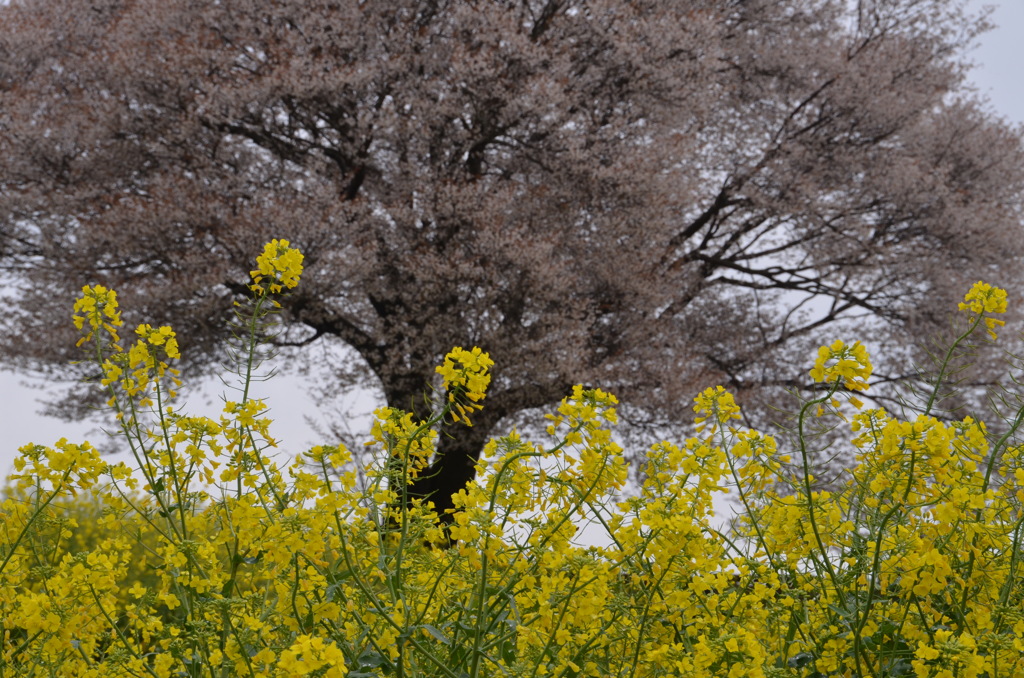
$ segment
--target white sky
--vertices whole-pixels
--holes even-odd
[[[995,112],[1018,124],[1024,123],[1024,78],[1021,73],[1024,66],[1024,0],[972,0],[967,4],[970,9],[976,11],[986,7],[993,7],[994,11],[990,18],[997,27],[982,37],[980,46],[973,52],[972,56],[977,65],[972,74],[980,93],[988,97]]]
[[[979,47],[972,55],[978,66],[972,73],[972,79],[981,94],[987,97],[996,113],[1017,124],[1024,124],[1024,79],[1021,75],[1024,64],[1024,0],[971,0],[967,5],[976,10],[988,5],[995,8],[992,20],[998,27],[984,36]],[[87,439],[102,448],[102,436],[92,423],[69,423],[39,415],[39,400],[46,396],[41,384],[9,371],[0,371],[0,421],[2,425],[0,440],[0,473],[7,472],[19,446],[31,442],[50,445],[64,436],[75,443]],[[295,378],[279,378],[271,382],[274,394],[268,400],[275,424],[272,429],[285,450],[296,451],[321,442],[305,420],[307,414],[317,414],[317,407]],[[188,409],[193,414],[215,415],[217,407],[208,405],[201,399],[193,400]],[[221,390],[215,389],[207,393],[208,398],[216,395]],[[371,403],[362,408],[364,412],[373,408]],[[352,430],[358,432],[360,428],[353,425]],[[256,395],[271,395],[265,391]]]

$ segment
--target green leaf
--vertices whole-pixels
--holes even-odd
[[[425,624],[418,627],[427,631],[430,635],[443,644],[447,646],[451,646],[451,640],[443,633],[432,625]]]

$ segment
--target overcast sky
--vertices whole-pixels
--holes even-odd
[[[1014,122],[1024,125],[1024,51],[1024,0],[973,0],[967,5],[977,11],[987,6],[995,9],[990,18],[997,27],[982,37],[980,46],[972,53],[973,60],[978,63],[972,74],[972,79],[983,95],[987,96],[996,112]]]
[[[969,6],[977,11],[988,5],[995,8],[991,18],[998,28],[983,36],[980,47],[971,54],[978,65],[972,73],[972,80],[982,95],[988,98],[994,112],[1017,124],[1024,124],[1024,0],[971,0]],[[18,447],[29,442],[50,445],[63,436],[74,442],[88,439],[101,448],[102,435],[91,435],[96,429],[96,424],[71,424],[38,415],[41,384],[27,381],[24,376],[0,370],[0,420],[3,424],[0,439],[0,474],[8,469]],[[316,405],[303,391],[296,379],[279,379],[273,382],[273,393],[269,401],[275,423],[273,430],[285,450],[298,451],[320,441],[305,420],[304,413],[316,412]],[[216,407],[207,406],[201,400],[190,403],[189,411],[194,414],[215,415]],[[372,408],[372,404],[364,404],[363,411]],[[359,432],[358,423],[352,430]],[[267,392],[256,395],[271,395]]]

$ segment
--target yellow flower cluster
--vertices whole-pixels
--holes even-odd
[[[740,419],[740,409],[736,404],[732,395],[721,386],[713,388],[706,388],[695,400],[694,411],[697,415],[695,419],[698,432],[702,432],[710,426],[709,434],[717,433],[721,428],[729,429],[729,420]]]
[[[996,328],[1004,325],[1005,321],[990,317],[984,314],[998,314],[1005,313],[1007,309],[1007,294],[1005,290],[991,286],[983,281],[979,281],[973,285],[971,289],[965,296],[965,301],[959,304],[959,310],[968,312],[969,322],[975,323],[983,319],[988,334],[992,340],[997,339]]]
[[[283,678],[305,678],[312,675],[317,675],[323,678],[344,678],[347,674],[342,653],[335,645],[325,643],[323,638],[309,635],[300,635],[290,647],[282,652],[274,675]]]
[[[717,386],[695,397],[697,435],[678,445],[663,441],[647,451],[635,496],[621,497],[629,467],[612,434],[618,401],[607,392],[577,386],[547,418],[548,445],[511,433],[489,443],[478,465],[478,478],[455,496],[449,545],[432,512],[416,502],[404,506],[398,491],[433,455],[438,426],[463,403],[479,404],[487,390],[490,359],[481,350],[454,349],[439,369],[451,398],[426,422],[393,408],[378,409],[369,446],[377,461],[361,475],[341,446],[315,446],[284,469],[277,464],[262,400],[228,401],[217,421],[142,403],[165,392],[161,360],[177,358],[174,332],[142,325],[136,358],[101,341],[96,361],[146,373],[113,376],[109,383],[135,465],[107,464],[90,445],[24,446],[0,506],[0,675],[113,677],[492,676],[807,678],[826,676],[1024,677],[1024,450],[1019,429],[1024,413],[1006,417],[996,438],[976,419],[949,422],[924,414],[904,421],[881,409],[860,410],[849,423],[856,466],[822,490],[813,486],[772,436],[738,427],[741,412],[731,393]],[[827,346],[815,366],[816,379],[864,390],[871,366],[863,346]],[[88,288],[75,313],[86,337],[116,329],[116,299],[107,290]],[[726,490],[737,495],[741,512],[728,532],[715,527],[714,499]],[[601,532],[604,546],[580,546],[579,529]],[[798,427],[794,455],[806,462],[805,432]]]
[[[861,391],[868,389],[867,381],[873,370],[866,348],[858,341],[851,346],[847,346],[842,340],[837,340],[830,346],[823,346],[819,348],[818,355],[814,365],[810,372],[811,378],[816,382],[834,382],[841,381],[846,390]]]
[[[482,408],[480,402],[485,396],[485,392],[491,378],[489,372],[494,363],[487,354],[477,347],[467,351],[461,347],[456,347],[446,355],[442,364],[436,368],[436,372],[442,376],[443,386],[447,392],[448,401],[454,406],[450,414],[454,421],[461,421],[468,426],[472,425],[469,416],[473,411]]]
[[[147,324],[142,324],[136,330],[136,334],[139,336],[148,344],[155,347],[162,347],[167,357],[173,359],[180,358],[175,332],[169,326],[163,326],[159,328],[154,328]]]
[[[304,257],[300,250],[291,246],[288,240],[276,239],[266,244],[263,252],[257,259],[257,268],[250,272],[253,282],[249,289],[258,294],[263,294],[268,291],[272,294],[279,294],[285,289],[293,289],[298,285],[303,269],[302,263]]]
[[[123,325],[118,308],[116,292],[100,285],[83,287],[81,297],[75,302],[73,320],[75,327],[84,333],[78,342],[79,346],[93,340],[95,331],[102,329],[107,332],[112,342],[116,344],[120,340],[116,330]],[[87,324],[89,329],[84,329]]]
[[[387,486],[378,491],[377,500],[381,503],[390,505],[394,511],[403,494],[405,486],[411,484],[428,466],[435,452],[437,432],[424,422],[415,421],[412,414],[393,408],[380,408],[374,412],[374,421],[371,426],[371,440],[367,443],[387,452],[387,462],[382,470],[371,469],[368,474],[375,479],[379,476],[387,482]]]

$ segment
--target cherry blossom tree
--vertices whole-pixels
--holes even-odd
[[[441,437],[436,473],[416,487],[439,503],[473,476],[472,463],[499,422],[558,401],[579,381],[613,391],[636,424],[683,422],[698,389],[721,382],[753,413],[763,411],[783,389],[801,387],[813,347],[853,327],[858,339],[904,345],[941,327],[958,297],[978,278],[1019,290],[1024,156],[1019,132],[993,116],[964,88],[965,51],[985,25],[951,0],[525,0],[258,0],[211,2],[191,0],[13,0],[0,9],[0,258],[13,292],[1,327],[3,359],[24,368],[78,378],[66,363],[76,357],[67,303],[85,282],[111,284],[138,319],[172,323],[180,333],[186,371],[207,374],[223,362],[232,302],[245,293],[251,259],[270,238],[286,238],[305,252],[305,279],[283,308],[279,347],[309,357],[321,346],[347,346],[359,363],[323,362],[315,382],[328,390],[375,384],[390,405],[423,414],[435,365],[452,346],[481,346],[495,360],[494,381],[474,428]],[[86,400],[74,390],[55,410],[68,417]],[[896,363],[878,366],[883,381],[908,371]]]

